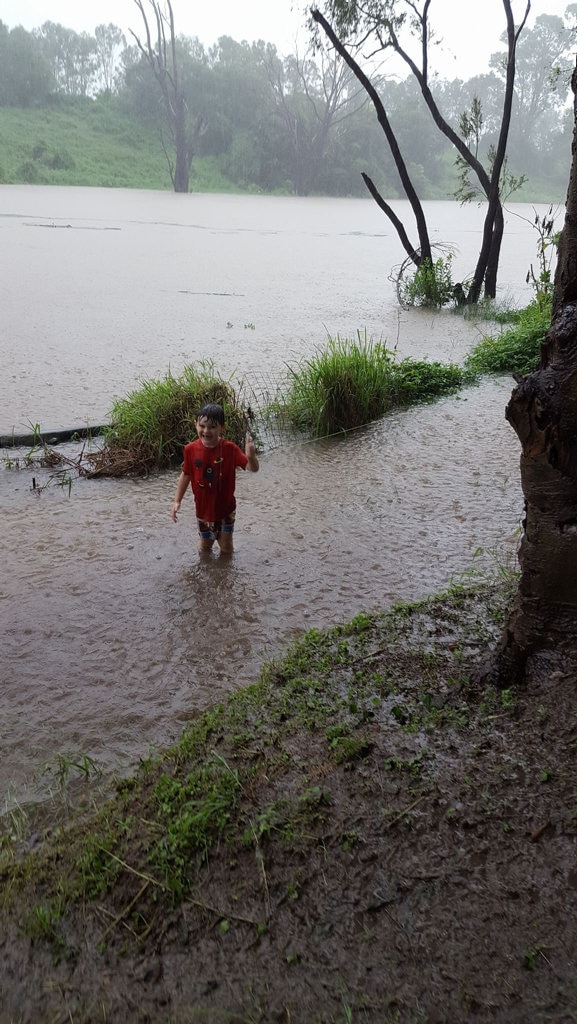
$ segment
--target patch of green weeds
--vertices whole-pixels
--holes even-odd
[[[522,961],[525,969],[532,971],[538,966],[539,958],[543,959],[544,963],[549,963],[543,951],[544,947],[539,943],[535,943],[524,952]]]
[[[494,720],[503,716],[509,715],[513,712],[517,705],[517,700],[515,692],[510,689],[501,690],[496,688],[488,688],[485,692],[483,699],[479,705],[479,714],[481,723],[489,724]]]
[[[256,840],[271,836],[276,833],[285,838],[291,838],[292,830],[290,823],[292,804],[287,800],[283,799],[272,803],[258,814],[255,822],[245,829],[242,836],[242,840],[245,845],[251,845]]]
[[[167,758],[173,758],[176,765],[182,764],[195,759],[204,752],[208,741],[215,736],[219,735],[222,730],[224,718],[224,706],[220,704],[205,712],[189,725],[185,729],[177,744],[167,751]]]
[[[394,755],[386,758],[384,762],[384,767],[387,772],[399,774],[407,773],[416,778],[420,776],[422,771],[423,763],[426,752],[423,748],[414,758],[404,758]]]
[[[42,943],[49,947],[55,964],[59,963],[63,960],[71,960],[74,955],[74,950],[65,940],[61,933],[61,925],[63,914],[62,907],[57,901],[49,904],[37,904],[26,914],[23,924],[23,929],[33,944]]]
[[[364,633],[369,630],[374,621],[374,617],[368,613],[364,612],[359,612],[348,624],[348,631],[351,635],[354,634],[359,635]]]
[[[154,799],[158,809],[159,819],[163,824],[163,834],[154,844],[148,859],[152,868],[178,899],[183,896],[190,879],[190,863],[195,854],[205,858],[209,848],[229,823],[234,813],[241,790],[238,772],[230,768],[222,758],[215,754],[206,761],[181,778],[163,774],[154,786]]]
[[[121,863],[114,853],[118,846],[117,831],[111,826],[107,833],[92,832],[85,837],[82,852],[77,861],[77,879],[73,894],[81,895],[88,899],[94,899],[113,886],[121,871]]]
[[[359,832],[355,829],[350,829],[343,832],[341,839],[341,846],[344,851],[350,850],[360,842],[360,838]]]
[[[373,745],[367,737],[350,735],[348,727],[340,725],[331,727],[327,731],[327,738],[331,755],[337,764],[348,763],[368,757]]]
[[[105,435],[105,444],[101,451],[91,457],[95,475],[122,476],[131,473],[169,467],[181,461],[183,447],[195,434],[194,424],[196,411],[208,401],[216,402],[224,407],[228,437],[237,442],[243,440],[250,423],[248,411],[242,404],[231,383],[220,376],[211,360],[185,366],[178,378],[169,371],[162,379],[141,381],[139,389],[114,402],[108,417],[110,426]]]
[[[546,302],[533,301],[524,309],[519,311],[517,324],[496,336],[487,336],[475,347],[465,361],[465,367],[475,373],[488,374],[497,374],[511,373],[528,374],[537,367],[540,347],[551,324],[551,301]]]
[[[318,351],[310,358],[301,360],[296,367],[287,367],[287,381],[284,398],[276,411],[279,419],[287,421],[299,431],[314,437],[325,437],[355,429],[381,417],[392,408],[431,400],[456,390],[470,377],[458,366],[407,359],[397,362],[394,352],[358,330],[354,340],[329,336],[325,348]]]

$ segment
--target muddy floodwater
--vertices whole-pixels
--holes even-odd
[[[441,589],[473,566],[488,570],[496,558],[514,557],[522,505],[518,471],[518,443],[503,414],[513,381],[501,377],[432,404],[396,413],[347,437],[304,444],[286,442],[262,453],[259,474],[239,474],[236,549],[233,559],[197,559],[190,495],[175,526],[169,515],[176,473],[141,480],[78,480],[63,488],[46,470],[11,469],[0,452],[1,566],[0,597],[2,710],[0,740],[0,809],[46,794],[46,768],[67,757],[92,759],[105,773],[126,772],[153,749],[177,738],[185,722],[212,701],[255,679],[263,660],[277,656],[290,639],[303,632]],[[371,200],[310,200],[3,186],[0,190],[2,359],[0,434],[38,423],[45,429],[103,421],[114,398],[187,363],[209,358],[224,373],[279,376],[284,366],[324,344],[327,332],[344,337],[365,330],[403,355],[460,362],[483,330],[455,315],[400,311],[388,275],[404,254]],[[500,295],[522,303],[530,298],[524,279],[534,255],[533,207],[517,206],[508,214]],[[483,211],[433,202],[427,206],[437,240],[456,244],[454,279],[473,271]]]

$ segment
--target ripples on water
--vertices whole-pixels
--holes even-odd
[[[85,752],[107,770],[127,767],[154,746],[175,740],[184,721],[212,701],[255,678],[263,659],[277,655],[289,640],[306,629],[347,620],[362,609],[379,609],[398,599],[413,599],[448,585],[452,576],[469,568],[476,548],[507,544],[512,551],[521,508],[515,439],[502,418],[509,384],[493,382],[453,399],[392,416],[344,440],[285,447],[262,457],[260,474],[240,474],[236,551],[232,560],[197,560],[190,495],[177,525],[168,518],[176,474],[167,474],[145,481],[75,481],[70,495],[53,484],[40,493],[30,491],[30,472],[2,470],[0,488],[4,527],[0,540],[3,574],[0,606],[3,624],[3,727],[0,767],[0,786],[18,796],[42,763],[62,752]]]
[[[187,719],[234,688],[253,681],[264,658],[276,656],[290,639],[307,629],[345,621],[363,609],[380,609],[399,599],[414,599],[443,587],[471,565],[475,550],[503,545],[513,553],[522,504],[518,476],[518,443],[503,417],[512,382],[499,379],[440,402],[397,413],[343,439],[287,446],[263,454],[259,474],[239,474],[236,549],[233,559],[198,561],[191,495],[176,526],[169,518],[176,473],[135,481],[75,480],[70,493],[52,483],[46,490],[31,491],[31,472],[0,468],[1,552],[3,570],[1,583],[3,722],[0,743],[0,790],[9,802],[42,793],[41,766],[63,752],[92,756],[106,772],[130,768],[153,747],[173,741]],[[56,376],[78,404],[65,407],[86,410],[107,395],[111,338],[85,309],[68,306],[68,329],[85,349],[97,337],[88,367],[85,353],[70,367],[70,339],[64,341]],[[272,325],[277,300],[282,329],[274,340],[277,361],[286,354],[283,339],[288,328],[287,295],[297,310],[301,284],[308,303],[298,306],[299,320],[318,341],[322,334],[311,267],[300,268],[287,224],[282,227],[296,271],[281,284],[277,278],[255,281],[250,303],[261,301]],[[427,344],[434,357],[446,359],[469,348],[474,334],[459,318],[416,314],[411,320],[389,303],[388,320],[401,319],[402,348]],[[137,322],[146,362],[158,342],[155,310]],[[31,383],[13,360],[0,407],[7,409],[13,381],[18,381],[18,403]],[[236,336],[248,345],[247,361],[258,351],[262,339],[248,327]],[[58,255],[47,271],[53,288],[66,286]],[[229,291],[244,290],[228,264],[219,285]],[[124,362],[124,339],[114,345],[116,369]],[[323,293],[323,310],[337,299]],[[319,267],[325,293],[330,276]],[[46,481],[48,472],[35,470],[39,484]],[[56,359],[57,347],[37,360]],[[52,305],[71,300],[50,294]],[[63,246],[62,231],[54,244]]]
[[[0,240],[11,261],[0,278],[1,333],[4,376],[0,408],[0,434],[38,422],[47,429],[103,420],[113,400],[134,389],[140,379],[179,371],[185,363],[211,358],[224,373],[275,372],[326,341],[326,331],[346,337],[363,330],[405,355],[459,361],[477,334],[451,313],[401,312],[388,275],[406,256],[389,223],[371,199],[349,200],[190,195],[119,190],[0,185]],[[471,276],[476,261],[483,211],[474,205],[462,208],[451,202],[425,203],[433,240],[455,244],[454,279]],[[507,215],[501,267],[502,295],[512,289],[517,298],[531,294],[524,280],[536,250],[533,206],[518,204]],[[412,225],[407,202],[391,204]]]

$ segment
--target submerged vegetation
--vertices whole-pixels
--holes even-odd
[[[329,337],[327,345],[310,358],[302,360],[297,367],[289,367],[287,393],[281,411],[284,418],[295,428],[313,437],[319,438],[354,429],[382,416],[393,408],[430,400],[456,390],[471,378],[459,366],[408,359],[397,361],[395,354],[380,342],[376,342],[359,332],[355,340]]]
[[[88,477],[142,474],[180,464],[183,446],[195,436],[194,415],[206,401],[215,401],[224,406],[228,437],[241,444],[248,429],[258,443],[272,436],[318,439],[360,428],[396,409],[436,399],[476,382],[482,374],[526,374],[537,366],[540,346],[550,325],[551,305],[537,299],[523,310],[503,312],[481,305],[478,315],[512,324],[497,335],[484,337],[466,358],[463,366],[410,358],[398,359],[395,352],[359,331],[354,339],[328,336],[325,346],[295,365],[287,365],[285,377],[274,385],[274,395],[267,396],[260,388],[258,397],[251,389],[249,380],[223,379],[210,361],[185,366],[177,377],[169,371],[163,379],[143,381],[138,389],[113,404],[102,446],[84,448],[76,460],[64,457],[43,442],[40,427],[36,425],[38,444],[22,459],[11,457],[6,466],[41,464],[55,469],[64,467],[67,484],[74,468]]]
[[[464,304],[465,294],[462,284],[454,284],[452,278],[452,264],[453,254],[449,252],[437,257],[434,261],[427,259],[411,274],[407,273],[409,268],[414,266],[412,260],[405,260],[394,278],[399,303],[403,306],[410,306],[440,308],[450,305]]]
[[[530,305],[514,314],[509,313],[506,319],[514,321],[512,326],[497,335],[484,337],[468,356],[465,362],[466,369],[477,374],[526,374],[537,368],[540,348],[551,322],[551,298],[547,301],[534,300]]]
[[[287,370],[286,388],[281,387],[281,397],[254,411],[249,403],[243,400],[243,383],[236,387],[218,377],[210,363],[186,367],[179,378],[169,375],[162,381],[145,382],[140,389],[114,405],[111,414],[111,425],[103,452],[96,459],[99,474],[167,467],[180,461],[183,444],[194,435],[194,414],[205,401],[217,401],[224,406],[228,436],[239,443],[249,427],[258,434],[259,414],[269,423],[276,420],[284,431],[288,429],[311,438],[320,438],[355,429],[378,418],[393,408],[430,400],[457,389],[473,377],[457,366],[409,359],[397,361],[395,355],[383,345],[359,333],[355,340],[329,338],[326,346],[314,356]]]

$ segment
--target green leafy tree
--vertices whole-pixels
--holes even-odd
[[[107,26],[102,24],[95,27],[95,46],[97,62],[97,73],[102,90],[108,94],[112,93],[115,87],[119,55],[126,46],[125,36],[119,28],[110,22]]]
[[[42,53],[50,66],[57,90],[60,94],[70,96],[87,96],[92,94],[96,87],[97,60],[96,53],[96,39],[84,32],[79,34],[59,24],[47,20],[39,29],[34,30],[34,35],[38,40]]]
[[[36,37],[19,26],[10,30],[0,21],[0,106],[28,107],[45,104],[54,88],[54,81],[49,64],[42,52]]]
[[[566,104],[568,83],[571,77],[576,30],[557,16],[544,14],[537,17],[534,27],[524,33],[517,49],[514,97],[514,118],[511,130],[512,138],[518,148],[523,147],[521,158],[531,150],[530,141],[540,135],[548,136],[552,122],[558,119]],[[506,53],[494,53],[489,62],[495,74],[503,80],[506,75]]]
[[[285,138],[285,153],[288,160],[287,169],[297,195],[308,195],[317,188],[321,177],[331,134],[338,130],[347,119],[351,118],[366,101],[366,96],[362,95],[349,68],[335,56],[328,56],[321,50],[316,59],[309,53],[303,59],[297,55],[288,57],[282,62],[276,58],[267,62],[268,77],[274,99],[275,111],[283,126]]]
[[[270,134],[269,121],[273,106],[271,92],[266,73],[266,65],[269,53],[276,57],[275,47],[262,41],[250,44],[245,41],[240,43],[225,35],[208,52],[209,73],[204,91],[203,108],[208,127],[202,137],[201,151],[222,158],[222,168],[236,183],[261,184],[262,157]]]

